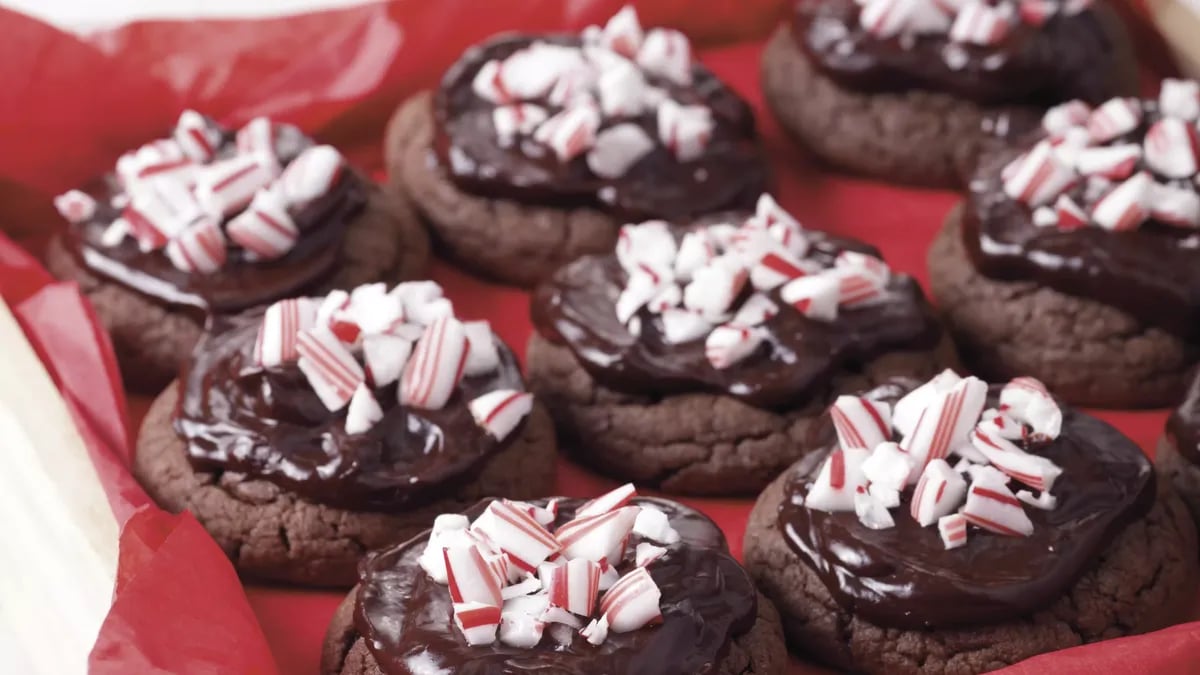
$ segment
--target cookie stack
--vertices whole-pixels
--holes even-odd
[[[1185,619],[1199,581],[1196,519],[1200,519],[1200,324],[1200,239],[1200,84],[1168,79],[1155,99],[1133,99],[1135,64],[1122,26],[1102,0],[807,0],[773,36],[761,60],[766,106],[800,145],[832,166],[891,181],[966,191],[928,252],[935,308],[913,276],[889,264],[874,245],[802,223],[773,196],[751,106],[696,60],[687,36],[669,27],[644,28],[632,7],[578,33],[499,35],[467,50],[434,87],[399,105],[384,138],[388,182],[379,188],[296,128],[259,118],[234,131],[189,111],[167,137],[123,154],[112,174],[55,202],[70,225],[48,252],[52,269],[82,285],[111,334],[128,387],[157,394],[139,436],[133,472],[164,509],[192,511],[246,578],[349,591],[328,628],[323,673],[785,673],[788,652],[838,668],[871,673],[976,673],[1084,643],[1155,630]],[[441,284],[421,278],[431,245],[446,261],[488,279],[528,289],[533,330],[523,362],[486,322],[466,318]],[[1130,408],[1179,404],[1154,462],[1117,430],[1072,405]],[[637,490],[697,497],[755,498],[739,564],[718,525],[695,508]],[[589,499],[554,497],[558,447],[573,461],[624,485]]]

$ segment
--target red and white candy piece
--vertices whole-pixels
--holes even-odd
[[[971,441],[974,447],[985,456],[992,465],[1008,476],[1039,491],[1049,491],[1063,470],[1047,458],[1025,452],[1009,440],[1005,439],[989,425],[981,424],[972,432]]]
[[[1021,490],[1016,493],[1017,499],[1026,504],[1042,510],[1053,510],[1057,504],[1057,498],[1046,490],[1035,496],[1032,492],[1025,490]]]
[[[679,85],[689,85],[692,80],[692,57],[690,43],[684,34],[676,30],[659,28],[654,28],[647,33],[636,56],[637,64],[645,71]]]
[[[762,256],[750,269],[750,279],[753,286],[760,291],[770,291],[784,284],[809,274],[809,270],[804,263],[794,258],[788,253],[781,251],[771,251]]]
[[[1142,118],[1142,110],[1140,102],[1136,99],[1130,98],[1112,98],[1094,110],[1090,116],[1087,125],[1088,130],[1094,141],[1104,143],[1134,131],[1140,123]]]
[[[666,554],[668,549],[645,542],[638,544],[635,550],[635,565],[638,567],[646,567]]]
[[[1090,118],[1092,110],[1090,106],[1081,100],[1073,100],[1052,107],[1045,112],[1042,121],[1042,126],[1051,136],[1060,137],[1066,134],[1069,129],[1086,125]]]
[[[976,526],[994,533],[1010,536],[1029,536],[1033,530],[1033,525],[1017,498],[1003,485],[990,482],[982,484],[977,480],[968,489],[966,503],[960,512],[968,522]]]
[[[528,595],[542,590],[542,582],[537,577],[527,576],[525,578],[515,583],[508,585],[501,589],[501,594],[506,603],[511,599]],[[509,558],[501,556],[501,559],[507,564]]]
[[[319,145],[306,149],[284,169],[280,178],[280,185],[282,193],[290,208],[299,209],[311,202],[328,194],[339,181],[344,165],[344,159],[340,152],[331,146]]]
[[[511,390],[499,389],[482,395],[471,401],[468,405],[470,411],[477,424],[496,440],[505,440],[523,419],[531,412],[534,398],[529,393]]]
[[[1055,217],[1055,225],[1062,230],[1069,230],[1076,229],[1086,226],[1089,222],[1089,217],[1085,210],[1073,199],[1068,194],[1061,194],[1055,202],[1053,209]]]
[[[893,407],[892,414],[892,424],[902,438],[912,434],[918,423],[924,410],[941,394],[949,391],[963,379],[950,369],[945,369],[940,373],[911,391],[900,399]]]
[[[976,0],[967,3],[960,9],[949,31],[949,37],[952,41],[978,45],[996,45],[1008,34],[1011,24],[1012,12],[1008,6],[995,6]]]
[[[630,61],[623,59],[615,59],[601,70],[595,84],[595,90],[601,113],[605,118],[628,117],[639,115],[645,107],[645,94],[647,85],[640,69]]]
[[[596,601],[601,570],[599,564],[591,560],[580,558],[576,558],[556,566],[541,566],[539,577],[549,596],[550,606],[564,609],[574,614],[587,617],[592,613]]]
[[[938,521],[938,530],[946,550],[964,546],[967,542],[967,519],[961,514],[955,513],[942,516]]]
[[[186,156],[195,162],[206,163],[214,157],[221,141],[221,131],[217,128],[204,116],[194,110],[186,110],[180,115],[173,133],[173,138]]]
[[[832,273],[838,280],[838,304],[844,306],[851,307],[868,305],[884,299],[886,281],[882,279],[873,272],[843,268],[836,268]]]
[[[524,649],[532,648],[539,644],[542,638],[546,623],[523,613],[502,611],[498,637],[501,643],[514,647]]]
[[[659,140],[679,161],[686,162],[698,158],[707,146],[714,127],[711,111],[706,106],[688,105],[680,105],[672,99],[667,99],[658,106],[657,121]]]
[[[640,508],[635,506],[625,506],[609,512],[593,516],[578,517],[560,527],[554,535],[561,547],[562,555],[568,559],[582,558],[594,561],[608,558],[622,549],[634,525]]]
[[[458,546],[464,546],[475,543],[468,529],[470,522],[466,516],[459,514],[442,514],[435,518],[427,544],[418,561],[427,574],[437,583],[447,584],[448,580],[443,549]]]
[[[895,526],[895,522],[885,504],[870,493],[865,486],[859,486],[855,492],[854,501],[854,510],[860,522],[869,529],[887,529]]]
[[[457,626],[462,633],[467,644],[473,646],[492,644],[496,641],[496,633],[501,621],[501,611],[500,607],[477,602],[468,602],[453,604],[454,619]]]
[[[500,61],[493,59],[483,64],[480,68],[472,82],[472,89],[476,95],[490,102],[498,104],[505,104],[513,101],[513,97],[505,88],[501,75],[502,65]]]
[[[177,142],[172,139],[161,139],[144,145],[134,151],[123,154],[116,163],[116,174],[119,182],[128,190],[134,190],[145,180],[169,179],[187,185],[192,184],[195,171],[200,165],[187,156]]]
[[[497,500],[492,502],[484,513],[472,524],[471,528],[487,537],[502,552],[517,569],[532,573],[548,558],[561,550],[561,544],[534,517],[525,510],[509,502]]]
[[[505,147],[511,146],[518,136],[531,134],[547,119],[548,114],[544,108],[533,104],[525,103],[516,103],[494,107],[492,115],[493,123],[499,145]]]
[[[261,153],[266,156],[274,158],[277,156],[275,145],[275,124],[267,117],[256,117],[239,129],[236,135],[236,145],[238,153],[245,154]]]
[[[864,476],[869,483],[873,494],[878,490],[885,490],[898,493],[907,486],[912,469],[912,461],[908,454],[895,443],[889,441],[880,443],[876,445],[870,455],[863,463],[861,468]]]
[[[1154,172],[1167,178],[1181,179],[1193,176],[1200,168],[1200,133],[1192,124],[1181,119],[1167,117],[1156,122],[1148,129],[1144,142],[1146,164]]]
[[[216,216],[205,212],[201,207],[192,191],[182,184],[171,180],[158,179],[139,183],[137,189],[130,193],[130,200],[121,215],[129,223],[131,232],[143,250],[155,250],[166,245],[167,241],[179,237],[184,230],[203,220],[216,221]]]
[[[857,448],[870,450],[891,439],[890,415],[890,409],[887,404],[859,396],[841,395],[835,401],[829,410],[839,441],[840,448]]]
[[[503,603],[501,592],[502,579],[485,558],[484,554],[476,544],[467,546],[443,548],[450,595],[453,603],[475,602],[499,608]]]
[[[502,62],[494,76],[498,81],[489,85],[485,82],[480,83],[481,87],[493,89],[488,94],[500,96],[500,103],[509,100],[533,100],[547,95],[562,75],[583,65],[583,56],[577,48],[543,42],[536,42],[513,53]],[[499,92],[495,90],[498,84]]]
[[[982,427],[1006,440],[1018,440],[1023,438],[1026,433],[1023,425],[1003,410],[993,409],[984,410],[977,428]],[[984,463],[988,460],[981,453],[977,463]],[[1008,408],[1002,403],[1002,407]]]
[[[712,324],[698,313],[687,309],[669,308],[660,314],[665,341],[671,344],[679,344],[695,340],[708,335],[712,328]]]
[[[642,505],[632,530],[635,534],[652,541],[668,545],[678,543],[681,535],[671,526],[669,518],[663,511],[652,506]]]
[[[938,458],[931,461],[926,465],[915,487],[910,507],[910,515],[923,527],[933,524],[940,518],[954,511],[962,502],[967,486],[962,477],[943,459]]]
[[[600,123],[600,114],[594,105],[583,103],[565,109],[543,122],[534,133],[535,140],[549,147],[560,161],[565,163],[582,154],[593,146]]]
[[[630,273],[625,287],[619,295],[614,307],[617,318],[623,324],[628,324],[637,312],[661,294],[668,285],[673,285],[670,277],[669,268],[659,267],[647,262],[638,262]]]
[[[362,434],[369,430],[384,417],[382,409],[372,393],[364,384],[360,384],[356,390],[350,401],[344,428],[347,434]]]
[[[426,328],[402,374],[400,388],[400,403],[422,409],[441,409],[451,397],[463,375],[468,348],[464,325],[453,317],[442,316],[436,319]]]
[[[1018,16],[1023,23],[1037,27],[1041,27],[1060,10],[1059,4],[1051,0],[1018,0]]]
[[[601,601],[600,610],[607,621],[611,632],[622,633],[637,630],[661,618],[659,603],[662,594],[645,567],[639,567],[623,577],[611,588],[606,592]]]
[[[807,253],[808,245],[803,226],[789,213],[769,194],[764,193],[757,199],[755,213],[753,219],[759,223],[787,248],[788,252],[798,257],[802,257]]]
[[[584,628],[580,631],[580,635],[590,644],[597,646],[604,643],[607,639],[609,627],[607,617],[602,615],[599,619],[594,619]]]
[[[821,321],[832,321],[837,318],[841,283],[839,275],[822,273],[799,277],[787,283],[780,291],[780,297],[797,311],[809,318]]]
[[[1121,231],[1135,229],[1145,220],[1148,214],[1146,207],[1154,182],[1150,175],[1143,171],[1135,174],[1114,188],[1096,202],[1092,208],[1091,219],[1099,226],[1112,231]]]
[[[1149,199],[1151,217],[1161,222],[1175,226],[1192,228],[1200,226],[1200,196],[1195,189],[1167,184],[1155,184],[1151,189],[1151,195]]]
[[[765,338],[763,332],[759,328],[739,326],[731,324],[725,324],[715,327],[708,335],[705,342],[705,355],[710,364],[717,369],[725,369],[747,358],[761,345]]]
[[[478,376],[493,372],[500,366],[500,359],[493,333],[489,321],[471,321],[464,323],[464,328],[469,344],[468,356],[464,369],[465,376]]]
[[[922,414],[911,435],[905,437],[901,445],[911,456],[914,466],[914,475],[922,471],[928,462],[947,457],[953,448],[968,443],[968,435],[975,426],[985,406],[988,388],[986,383],[975,377],[968,377],[961,380],[947,391],[936,396]]]
[[[805,499],[804,505],[809,508],[829,512],[854,510],[854,497],[859,487],[865,487],[866,481],[861,466],[871,453],[867,450],[837,448],[831,452],[819,472]]]
[[[847,270],[861,273],[877,279],[881,284],[885,284],[890,278],[891,271],[888,265],[878,257],[855,251],[843,251],[835,258],[834,265],[836,269]]]
[[[260,189],[267,187],[278,175],[277,167],[260,155],[237,155],[231,158],[218,161],[197,172],[195,194],[197,201],[207,212],[219,216],[228,216],[246,207]]]
[[[258,364],[265,367],[273,367],[294,361],[300,357],[297,348],[298,337],[300,333],[309,331],[315,324],[317,303],[307,297],[282,300],[271,305],[266,309],[256,344],[255,357]]]
[[[76,224],[84,222],[92,218],[96,210],[96,200],[89,195],[79,190],[70,190],[54,198],[54,204],[56,209],[64,219],[71,223]]]
[[[326,327],[318,325],[315,329],[299,333],[295,349],[299,355],[298,366],[321,401],[331,411],[339,410],[348,404],[359,386],[365,382],[365,373],[346,345]]]
[[[676,240],[669,226],[665,221],[655,220],[636,224],[623,225],[619,231],[616,252],[618,261],[626,271],[632,274],[639,269],[639,263],[648,263],[654,268],[671,268],[675,261],[677,250]]]
[[[630,5],[626,5],[609,19],[599,36],[599,41],[601,45],[629,59],[635,59],[643,43],[643,31],[636,10]]]
[[[1075,172],[1058,158],[1050,141],[1044,140],[1036,145],[1025,155],[1015,160],[1004,169],[1003,188],[1007,196],[1031,206],[1039,206],[1050,202],[1054,199],[1076,180]]]
[[[695,271],[691,280],[684,289],[683,302],[685,308],[698,312],[710,321],[717,322],[726,317],[734,302],[742,291],[747,281],[747,273],[733,257],[728,255],[716,258],[708,265]]]
[[[588,153],[586,162],[593,173],[603,178],[617,178],[622,176],[653,149],[655,142],[636,124],[620,124],[603,130],[596,136],[594,145]]]
[[[1186,121],[1196,121],[1200,116],[1200,83],[1190,80],[1167,78],[1162,81],[1159,98],[1159,109],[1162,114],[1167,117],[1177,118]]]
[[[731,322],[733,325],[749,327],[761,325],[779,313],[779,307],[767,296],[760,293],[754,293],[747,298],[738,309]]]
[[[706,228],[685,233],[679,243],[677,252],[675,256],[673,268],[676,278],[685,281],[690,280],[694,272],[710,263],[717,255],[717,242]]]
[[[867,31],[879,38],[888,38],[903,34],[945,33],[950,27],[949,16],[934,3],[921,0],[872,0],[863,3],[860,22]]]
[[[1061,431],[1062,421],[1062,411],[1041,381],[1031,377],[1019,377],[1013,379],[1003,387],[1000,397],[1000,403],[1005,412],[1018,421],[1030,425],[1036,440],[1055,440]]]
[[[635,486],[631,483],[627,483],[583,504],[575,513],[575,518],[580,518],[596,516],[606,514],[628,505],[634,497],[638,494]]]
[[[1130,176],[1142,158],[1142,148],[1137,144],[1120,144],[1122,145],[1089,147],[1079,150],[1075,158],[1075,165],[1077,170],[1084,175],[1098,175],[1114,180],[1122,180]]]
[[[189,226],[174,239],[167,244],[165,252],[171,263],[179,270],[190,273],[209,274],[217,271],[224,265],[227,255],[225,239],[216,220],[204,217]]]
[[[381,387],[397,382],[412,352],[412,342],[404,338],[386,334],[365,335],[361,343],[365,365],[366,378],[373,387]]]
[[[263,260],[272,260],[283,256],[294,247],[299,238],[299,231],[287,210],[282,198],[273,190],[260,190],[255,195],[247,209],[230,220],[226,228],[227,235],[235,243],[254,254],[256,258]]]

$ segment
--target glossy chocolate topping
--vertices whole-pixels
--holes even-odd
[[[889,351],[932,348],[940,337],[940,329],[917,283],[909,277],[893,273],[884,298],[876,304],[855,308],[842,308],[832,323],[807,318],[779,298],[778,289],[769,295],[782,309],[763,325],[768,335],[759,351],[729,368],[715,369],[705,356],[705,339],[671,345],[664,340],[661,319],[643,308],[638,315],[642,329],[636,337],[616,318],[615,303],[627,277],[614,255],[585,257],[564,267],[536,291],[532,308],[533,320],[543,337],[566,345],[585,368],[605,386],[630,393],[667,394],[703,391],[727,394],[763,408],[796,407],[824,387],[839,370],[861,364]],[[807,231],[811,245],[807,258],[828,266],[843,249],[878,254],[874,249],[861,243]]]
[[[264,478],[317,503],[356,510],[391,511],[410,508],[444,495],[446,490],[472,478],[502,444],[484,433],[475,423],[466,403],[493,389],[524,389],[515,357],[497,337],[496,344],[502,363],[491,375],[464,378],[444,409],[418,410],[397,404],[397,384],[374,390],[385,416],[366,433],[351,435],[344,431],[346,411],[332,413],[323,405],[296,364],[264,369],[254,364],[253,351],[263,309],[211,320],[211,328],[196,347],[190,367],[183,375],[175,428],[187,444],[188,456],[196,470],[229,470]]]
[[[1029,506],[1024,507],[1035,528],[1030,537],[1010,537],[972,529],[965,546],[946,551],[936,526],[921,528],[909,514],[913,488],[904,492],[899,508],[892,510],[896,526],[874,531],[861,524],[854,512],[828,513],[803,507],[802,501],[826,453],[810,455],[791,476],[779,514],[780,529],[796,554],[815,570],[842,608],[880,626],[913,629],[993,623],[1020,618],[1051,604],[1067,590],[1123,528],[1146,513],[1154,500],[1156,484],[1152,465],[1136,445],[1106,423],[1065,407],[1062,433],[1056,441],[1024,448],[1052,460],[1064,470],[1051,489],[1058,505],[1048,512]],[[894,401],[916,383],[885,385],[871,395]],[[831,423],[820,432],[831,444],[835,441]],[[999,389],[993,386],[988,406],[997,405]]]
[[[1200,232],[1151,220],[1132,230],[1112,231],[1096,226],[1067,230],[1034,225],[1031,208],[1004,195],[1000,170],[1034,142],[1028,142],[984,158],[970,185],[962,220],[962,234],[965,247],[976,269],[985,276],[1003,280],[1032,281],[1061,292],[1091,299],[1117,308],[1145,322],[1192,340],[1200,335]],[[1086,197],[1084,182],[1066,192],[1087,211],[1094,200]],[[1127,137],[1126,141],[1141,144],[1144,127]],[[1146,123],[1154,122],[1155,116],[1149,115]]]
[[[127,237],[113,247],[102,242],[105,230],[122,213],[110,205],[110,198],[119,192],[115,179],[108,177],[101,189],[92,190],[97,202],[97,211],[91,220],[69,227],[65,240],[79,262],[91,271],[165,304],[193,308],[199,314],[210,312],[232,312],[303,293],[317,287],[334,273],[340,260],[341,242],[348,223],[360,214],[366,204],[368,188],[364,179],[351,171],[343,171],[337,183],[329,192],[293,214],[293,220],[301,234],[294,248],[281,258],[269,261],[251,260],[241,247],[229,247],[227,261],[218,272],[210,274],[187,273],[175,267],[162,250],[143,252],[132,238]],[[306,139],[288,138],[276,144],[280,162],[287,164],[312,143]],[[232,135],[227,135],[217,154],[218,159],[231,157],[236,151]]]
[[[1200,378],[1195,378],[1183,403],[1176,409],[1172,413],[1168,419],[1166,430],[1168,441],[1172,443],[1181,456],[1194,464],[1200,465]]]
[[[753,115],[747,104],[700,64],[693,65],[693,84],[686,87],[646,74],[647,82],[668,92],[676,101],[686,105],[704,105],[710,108],[715,126],[702,157],[682,163],[658,140],[649,152],[618,179],[601,178],[591,171],[583,154],[564,164],[549,149],[526,139],[501,148],[491,113],[495,105],[477,95],[471,85],[480,68],[491,59],[502,59],[536,41],[572,46],[581,46],[581,38],[571,35],[537,36],[507,35],[468,50],[444,77],[433,104],[436,127],[435,156],[455,183],[464,190],[479,195],[561,207],[597,206],[623,219],[680,218],[727,208],[751,206],[767,185],[767,170],[756,139]],[[634,117],[605,117],[600,130],[621,123],[636,123],[651,139],[659,139],[654,108]],[[552,115],[562,109],[543,100],[535,102]]]
[[[633,502],[653,506],[667,513],[682,540],[648,568],[661,593],[662,624],[626,633],[610,632],[605,642],[595,647],[566,626],[548,627],[539,645],[528,650],[499,644],[468,647],[455,625],[448,587],[434,582],[417,562],[427,542],[428,533],[409,542],[371,555],[362,565],[355,620],[357,629],[383,671],[391,675],[416,675],[422,673],[454,673],[458,675],[508,675],[514,673],[552,673],[564,675],[696,675],[715,672],[732,639],[749,631],[757,617],[757,593],[746,571],[729,555],[724,537],[713,522],[700,513],[673,501],[640,497]],[[559,524],[565,523],[583,502],[569,499],[560,506]],[[617,568],[622,575],[634,568],[633,545]],[[471,515],[480,514],[486,505],[480,504]],[[555,633],[566,636],[562,645],[555,638]]]
[[[799,4],[792,26],[797,40],[813,62],[825,75],[850,88],[863,91],[901,92],[916,88],[938,91],[983,104],[1032,104],[1045,106],[1076,98],[1097,104],[1116,94],[1114,78],[1114,46],[1095,11],[1087,10],[1073,16],[1053,16],[1040,28],[1019,21],[999,44],[989,47],[952,42],[945,34],[880,39],[867,32],[859,22],[860,3],[850,0],[806,0]]]

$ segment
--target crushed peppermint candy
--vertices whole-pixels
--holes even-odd
[[[528,153],[544,153],[548,149],[562,163],[582,160],[595,175],[607,179],[618,179],[658,147],[664,148],[683,163],[701,156],[713,135],[715,124],[709,107],[673,98],[670,90],[691,86],[693,75],[692,49],[687,37],[677,30],[658,28],[643,30],[635,8],[626,5],[604,25],[584,28],[579,46],[536,41],[502,59],[494,59],[482,64],[471,84],[476,96],[495,106],[492,119],[498,146]]]
[[[116,214],[99,240],[105,246],[116,247],[131,238],[143,252],[161,251],[179,271],[196,274],[213,274],[226,265],[231,250],[240,250],[245,260],[265,261],[287,256],[301,236],[293,218],[308,204],[332,191],[344,169],[344,157],[331,146],[311,145],[296,128],[256,117],[233,135],[202,114],[189,110],[182,113],[170,138],[152,141],[119,157],[115,169],[117,191],[109,197],[109,211]],[[98,213],[96,198],[76,189],[55,198],[55,206],[64,218],[75,225],[91,221]]]
[[[1045,135],[1035,146],[1009,163],[1001,172],[1004,194],[1030,208],[1035,226],[1071,230],[1089,226],[1115,231],[1133,230],[1150,221],[1183,228],[1200,228],[1200,128],[1197,121],[1200,105],[1200,86],[1194,81],[1165,79],[1158,100],[1114,98],[1093,109],[1079,100],[1052,107],[1043,117],[1042,130]]]
[[[884,529],[895,527],[895,518],[911,517],[922,527],[936,526],[946,550],[968,545],[968,526],[1003,536],[1030,536],[1034,527],[1026,509],[1053,510],[1057,503],[1052,487],[1063,470],[1051,460],[1036,453],[1037,448],[1058,438],[1062,428],[1062,410],[1040,381],[1029,377],[1015,378],[1001,389],[998,408],[987,408],[988,385],[975,377],[962,378],[948,369],[892,404],[860,396],[839,396],[830,410],[839,443],[821,465],[803,501],[806,508],[828,512],[853,511],[865,528]],[[907,514],[890,512],[901,505],[900,493],[912,488]],[[950,454],[959,458],[952,466]]]
[[[569,521],[555,528],[558,500],[552,500],[545,506],[502,499],[495,500],[472,522],[464,515],[448,514],[437,517],[418,563],[435,583],[445,585],[453,603],[454,621],[468,645],[502,644],[525,649],[535,647],[550,624],[560,624],[596,646],[605,642],[610,633],[627,633],[661,621],[660,590],[648,571],[681,540],[665,513],[650,504],[631,502],[638,494],[630,483],[582,505]],[[635,552],[635,567],[621,576],[614,567],[632,547]]]
[[[661,319],[661,333],[672,344],[704,339],[706,357],[713,368],[726,369],[756,354],[768,339],[761,326],[781,312],[795,311],[815,321],[830,322],[838,319],[838,313],[884,301],[892,272],[880,258],[854,251],[845,251],[825,263],[808,256],[812,236],[767,193],[759,197],[755,211],[739,225],[726,222],[677,230],[658,220],[622,226],[615,253],[628,278],[615,303],[616,316],[632,332],[643,324],[639,313],[646,312]]]
[[[423,281],[402,283],[389,290],[384,282],[365,285],[348,292],[336,289],[323,298],[297,298],[278,301],[265,309],[252,355],[255,367],[274,368],[296,364],[322,403],[331,411],[346,409],[345,433],[366,434],[385,416],[377,396],[383,387],[396,387],[396,401],[418,409],[441,409],[458,390],[463,377],[489,375],[502,366],[495,338],[487,321],[460,322],[438,283]],[[498,441],[504,441],[532,411],[533,399],[530,393],[500,388],[480,395],[465,404],[480,430]]]
[[[963,45],[992,46],[1000,44],[1018,25],[1041,26],[1054,15],[1073,16],[1090,8],[1090,0],[860,0],[859,25],[875,38],[884,39],[901,38],[901,45],[912,44],[914,37],[939,35],[944,36],[951,42]]]

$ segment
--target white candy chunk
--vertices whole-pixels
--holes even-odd
[[[391,335],[379,334],[365,336],[362,341],[362,347],[367,375],[373,387],[381,387],[397,382],[411,354],[412,344],[409,340]]]
[[[747,275],[744,269],[728,256],[720,256],[708,265],[695,271],[691,280],[684,289],[684,306],[699,313],[714,324],[726,317],[733,303],[741,292],[747,280]]]
[[[1063,417],[1061,409],[1050,394],[1043,383],[1032,377],[1019,377],[1012,380],[1002,389],[1000,400],[1001,405],[1012,418],[1031,427],[1035,435],[1041,439],[1054,440],[1060,435]],[[1007,438],[1013,437],[1001,433]]]
[[[1049,491],[1063,470],[1047,458],[1025,452],[1010,441],[990,431],[991,425],[981,425],[973,432],[971,439],[975,448],[985,455],[989,462],[1006,475],[1039,491]]]
[[[1010,479],[1007,475],[994,467],[987,464],[971,464],[964,469],[973,483],[984,485],[990,485],[1007,486]]]
[[[877,445],[868,458],[862,463],[862,472],[871,485],[872,492],[876,491],[876,486],[884,490],[901,491],[907,486],[909,476],[912,471],[912,461],[908,454],[901,449],[897,443],[891,442],[885,442]]]
[[[891,439],[890,407],[885,403],[858,396],[840,395],[829,409],[841,447],[846,448],[852,447],[870,450]]]
[[[502,612],[499,633],[500,642],[513,647],[529,649],[535,647],[541,640],[545,623],[522,613],[515,613],[507,614]]]
[[[592,620],[585,628],[580,631],[580,635],[590,644],[597,646],[604,643],[607,638],[609,628],[608,621],[606,616],[602,616],[598,619]]]
[[[717,256],[717,243],[708,230],[695,230],[686,233],[680,241],[674,263],[674,270],[676,277],[682,281],[690,280],[695,271],[705,266]]]
[[[501,622],[501,612],[500,608],[479,602],[467,602],[463,603],[454,603],[454,620],[468,645],[474,646],[495,643],[497,630]]]
[[[929,461],[947,457],[951,449],[969,442],[968,436],[975,427],[986,403],[988,388],[986,383],[975,377],[969,377],[961,380],[948,391],[935,395],[934,399],[922,413],[916,426],[910,435],[904,437],[901,445],[910,455],[914,464],[913,479]]]
[[[516,140],[518,136],[527,136],[531,134],[548,118],[548,114],[544,108],[531,104],[524,103],[520,104],[502,105],[493,109],[493,125],[497,135],[498,144],[502,147],[511,146]]]
[[[345,422],[345,430],[347,434],[361,434],[371,429],[383,416],[382,409],[369,389],[364,385],[360,384],[356,390],[350,401]]]
[[[666,554],[668,549],[644,542],[638,544],[635,550],[635,565],[638,567],[646,567],[654,561]]]
[[[946,550],[957,548],[963,546],[967,543],[967,519],[961,514],[954,513],[941,517],[938,521],[938,530]]]
[[[1079,100],[1074,100],[1051,107],[1043,116],[1042,126],[1052,136],[1061,137],[1071,130],[1086,125],[1091,113],[1091,107],[1086,103]]]
[[[836,275],[823,273],[799,277],[785,284],[780,291],[780,298],[789,304],[797,311],[809,318],[820,321],[832,321],[837,318],[840,281]]]
[[[535,42],[529,46],[513,53],[500,65],[498,73],[503,92],[508,99],[525,100],[533,100],[547,95],[558,80],[563,74],[579,67],[584,60],[580,49],[541,42]]]
[[[897,402],[893,409],[892,424],[903,438],[909,436],[915,428],[922,412],[930,405],[938,394],[950,391],[962,378],[950,369],[946,369],[930,380],[914,389]]]
[[[1156,183],[1151,189],[1149,198],[1150,212],[1151,217],[1158,221],[1179,227],[1192,228],[1200,227],[1200,196],[1196,189],[1169,184]]]
[[[713,367],[717,369],[727,368],[749,357],[763,343],[765,336],[761,329],[736,326],[729,324],[724,324],[713,329],[706,338],[705,347],[706,358]]]
[[[878,484],[873,483],[868,487],[868,491],[874,499],[886,508],[894,508],[900,505],[901,499],[901,491],[889,489]]]
[[[597,136],[594,145],[587,155],[588,166],[595,174],[603,178],[617,178],[622,176],[653,149],[655,142],[636,124],[620,124],[601,131]]]
[[[609,19],[599,35],[599,43],[617,53],[627,58],[635,58],[642,44],[643,38],[643,31],[636,11],[632,5],[627,5]]]
[[[862,471],[862,464],[871,453],[865,449],[843,449],[839,448],[831,452],[819,472],[805,499],[805,507],[828,512],[855,510],[854,497],[859,487],[864,487],[867,481]]]
[[[652,541],[668,545],[679,543],[680,535],[670,524],[668,516],[662,511],[652,506],[642,506],[633,525],[633,532]]]
[[[869,529],[886,529],[894,527],[895,523],[886,506],[878,501],[864,488],[861,488],[855,493],[854,503],[855,512],[860,522]]]
[[[923,527],[931,525],[940,518],[954,511],[962,502],[967,486],[963,478],[942,459],[935,459],[927,464],[916,485],[910,507],[910,515]]]
[[[711,111],[706,106],[690,105],[681,106],[672,99],[667,99],[658,106],[657,121],[659,140],[681,163],[691,161],[701,156],[711,137],[714,125]]]
[[[1042,510],[1053,510],[1057,504],[1057,498],[1047,491],[1042,492],[1036,496],[1031,492],[1026,490],[1021,490],[1016,493],[1017,499],[1029,505]]]
[[[671,269],[674,264],[678,250],[675,238],[668,223],[659,219],[636,224],[628,224],[620,227],[616,249],[618,261],[625,270],[631,274],[639,270],[639,263],[647,263],[654,269],[662,268]]]
[[[712,324],[697,313],[690,310],[675,308],[665,309],[661,314],[664,339],[671,344],[679,344],[698,339],[707,335],[712,330]]]
[[[779,310],[778,306],[766,295],[759,293],[755,293],[745,300],[735,313],[732,321],[734,325],[750,327],[761,325],[777,314]]]
[[[622,59],[602,70],[596,83],[596,90],[601,111],[606,118],[625,117],[635,117],[643,111],[645,95],[646,83],[640,70],[632,62]]]
[[[684,34],[676,30],[656,28],[648,31],[635,59],[639,66],[650,73],[679,85],[690,85],[692,80],[692,57],[690,43]]]
[[[1005,486],[988,483],[983,485],[976,481],[968,490],[966,503],[960,512],[971,524],[994,533],[1010,536],[1029,536],[1033,531],[1033,525],[1018,499]]]
[[[425,572],[436,582],[443,585],[448,583],[443,549],[456,546],[466,546],[473,542],[467,530],[470,522],[466,516],[459,514],[444,514],[436,517],[426,546],[418,561]]]
[[[500,366],[500,359],[495,340],[489,322],[485,321],[473,321],[463,323],[469,343],[469,349],[463,373],[467,376],[478,376],[493,372]]]
[[[1194,121],[1200,118],[1200,83],[1190,80],[1167,78],[1162,81],[1159,99],[1159,110],[1165,116],[1172,117],[1188,121]]]

